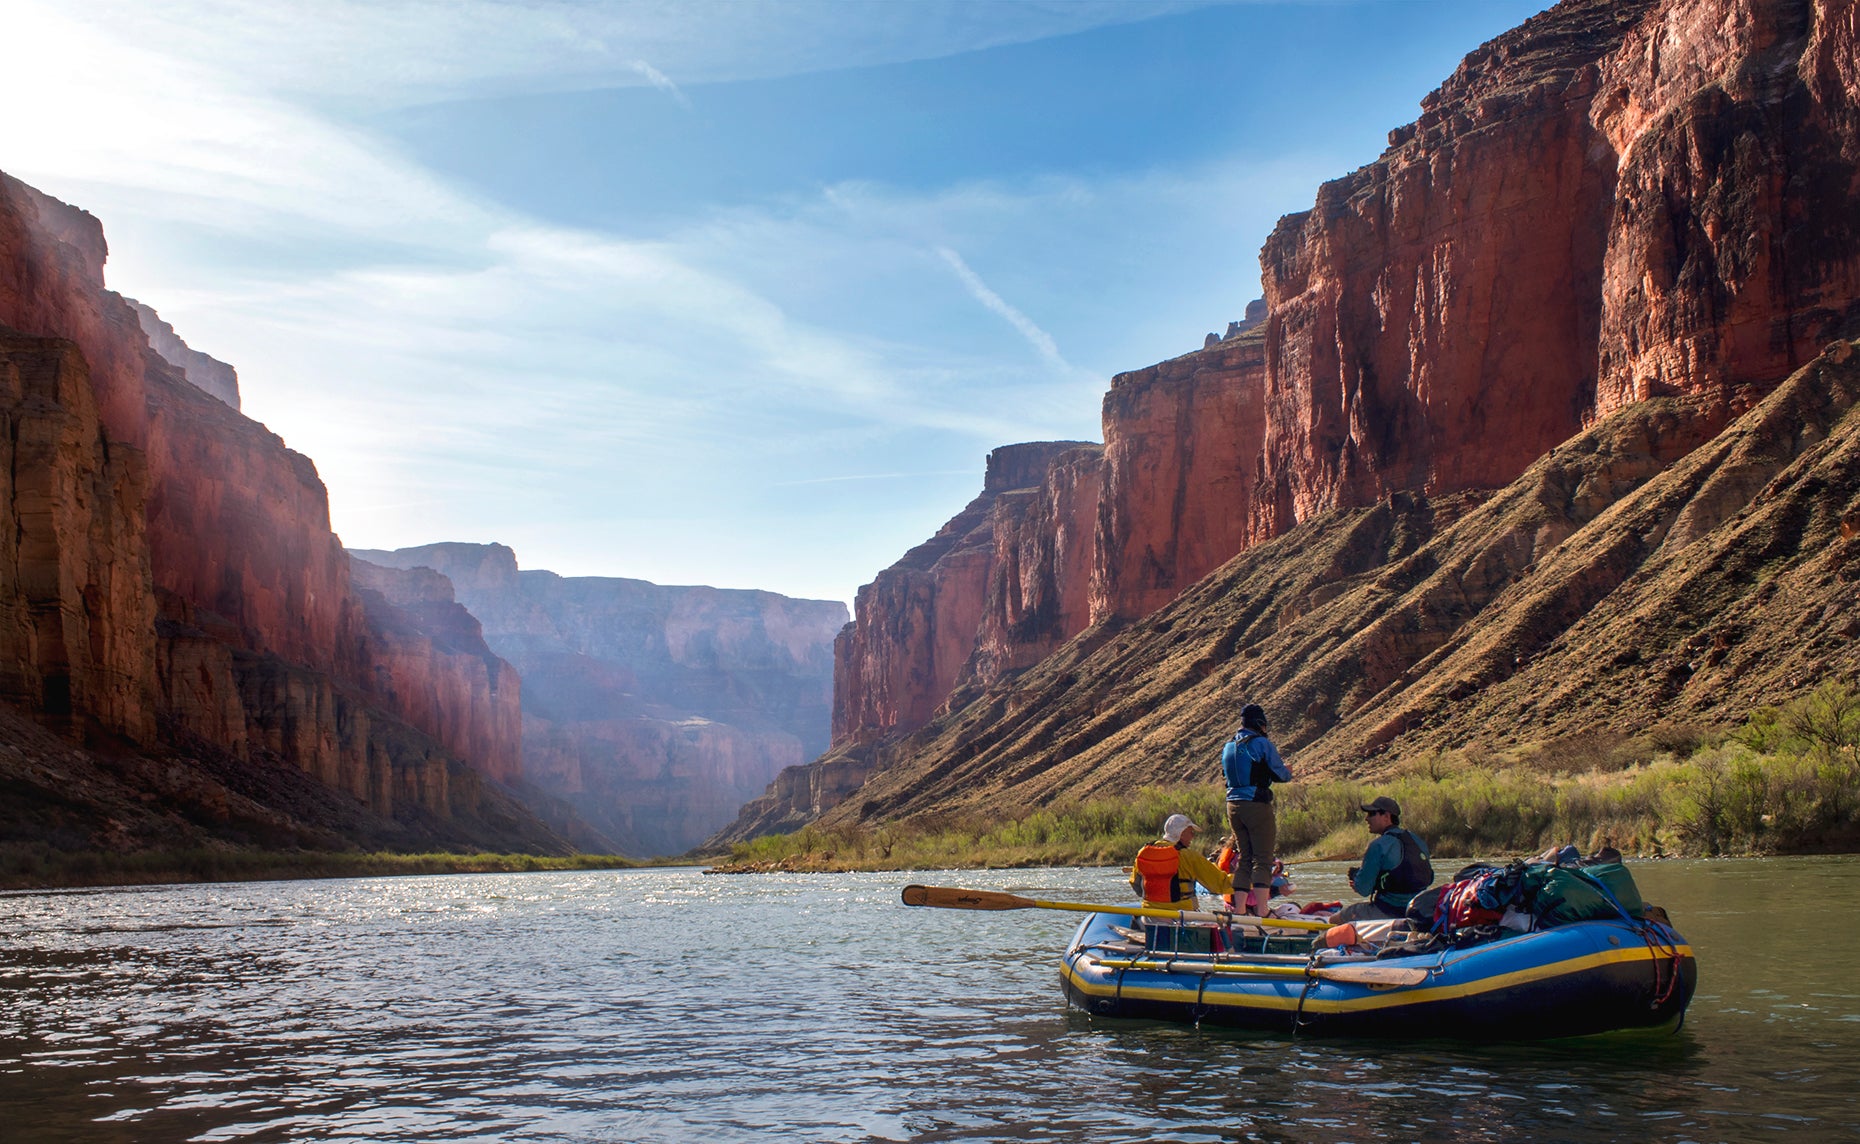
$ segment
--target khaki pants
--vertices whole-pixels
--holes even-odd
[[[1236,861],[1233,878],[1236,894],[1243,894],[1251,887],[1268,887],[1271,881],[1276,835],[1276,815],[1272,804],[1263,802],[1227,802],[1228,821],[1236,839]]]

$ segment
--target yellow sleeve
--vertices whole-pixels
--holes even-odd
[[[1225,894],[1235,891],[1231,877],[1192,848],[1186,848],[1180,851],[1182,872],[1216,894]]]

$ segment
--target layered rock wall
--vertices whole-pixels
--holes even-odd
[[[73,340],[88,367],[100,419],[114,441],[139,448],[145,443],[143,401],[146,342],[134,313],[102,287],[107,248],[100,222],[93,215],[68,205],[0,172],[0,323],[25,333]]]
[[[1722,421],[1751,406],[1783,375],[1813,357],[1832,339],[1860,331],[1860,224],[1851,208],[1860,164],[1854,60],[1860,44],[1853,1],[1674,0],[1631,29],[1622,49],[1601,65],[1593,120],[1619,158],[1618,186],[1605,266],[1597,405],[1601,413],[1656,394],[1697,395],[1709,401]]]
[[[1412,493],[1437,498],[1505,486],[1558,444],[1618,409],[1656,396],[1678,397],[1670,441],[1694,441],[1722,428],[1833,339],[1860,333],[1860,75],[1860,19],[1852,0],[1567,0],[1471,53],[1374,163],[1320,188],[1313,209],[1283,218],[1260,252],[1266,314],[1260,327],[1114,381],[1104,405],[1104,448],[1089,619],[1117,627],[1151,614],[1236,554],[1332,511],[1376,505]],[[935,603],[973,593],[977,544],[956,545],[981,524],[971,511],[861,592],[860,623],[839,645],[832,783],[788,780],[784,789],[816,799],[877,758],[869,748],[979,694],[928,653]],[[992,648],[973,663],[1024,666],[1041,646],[1030,641],[1019,658]],[[763,818],[789,822],[799,809],[785,804]]]
[[[13,465],[0,496],[0,519],[11,519],[0,560],[0,689],[21,709],[81,740],[99,732],[127,738],[144,750],[196,749],[236,759],[278,758],[355,796],[377,815],[476,816],[490,795],[465,764],[476,763],[497,779],[516,776],[518,752],[514,684],[505,710],[494,700],[484,659],[404,638],[407,628],[384,599],[371,609],[350,585],[348,558],[330,529],[326,493],[309,459],[182,376],[182,370],[152,350],[136,308],[102,285],[106,247],[96,219],[0,174],[0,328],[0,415],[8,418]],[[500,838],[548,839],[547,832],[508,818],[504,808]]]
[[[451,601],[450,590],[479,619],[489,647],[515,664],[523,677],[522,745],[525,779],[550,796],[560,799],[628,854],[681,854],[713,833],[782,771],[826,750],[829,719],[832,639],[847,620],[844,606],[836,602],[795,600],[765,592],[665,586],[621,578],[570,578],[539,570],[519,570],[515,554],[503,545],[437,544],[417,548],[355,552],[357,566],[380,565],[384,576],[408,577],[401,596],[426,595]]]
[[[1068,449],[1051,458],[1042,479],[1034,487],[1003,492],[996,499],[988,521],[993,551],[978,633],[962,678],[984,684],[1039,661],[1089,623],[1091,610],[1091,568],[1098,549],[1097,530],[1104,462],[1103,451],[1094,445]]]
[[[86,725],[138,741],[152,740],[154,729],[155,630],[144,537],[145,469],[140,451],[111,443],[102,432],[84,358],[69,340],[22,336],[0,328],[0,699],[42,713],[52,726],[80,737]]]
[[[377,680],[391,702],[415,726],[435,728],[434,737],[460,758],[473,760],[476,769],[509,785],[523,778],[521,682],[516,668],[489,650],[479,621],[455,599],[450,581],[430,569],[396,570],[355,559],[350,566],[369,622]]]
[[[1040,643],[1070,635],[1054,627],[1070,593],[1072,617],[1080,617],[1077,578],[1090,576],[1089,548],[1081,531],[1077,475],[1068,479],[1073,493],[1041,488],[1052,463],[1063,456],[1098,448],[1082,442],[1040,442],[1000,448],[989,455],[982,493],[931,537],[860,589],[855,600],[855,622],[836,639],[834,650],[833,744],[866,741],[894,730],[922,725],[963,677],[984,638],[994,641],[983,653],[993,672],[1021,656],[1011,632]],[[1063,540],[1055,532],[1034,542],[1019,526],[1032,516],[1070,530]],[[1040,566],[1040,553],[1062,562],[1075,583],[1063,585],[1054,565]],[[1040,510],[1012,495],[1024,492],[1050,507]],[[1037,611],[1028,614],[1023,584],[1031,585]],[[1093,461],[1074,457],[1070,471]],[[1021,553],[1036,558],[1021,566]]]
[[[1103,404],[1104,453],[1095,560],[1090,581],[1090,620],[1133,619],[1149,614],[1228,559],[1244,545],[1264,441],[1265,339],[1257,324],[1233,338],[1198,352],[1115,377]],[[1086,626],[1081,622],[1065,633],[1068,638]]]
[[[1313,210],[1283,218],[1260,253],[1268,306],[1265,435],[1251,538],[1264,539],[1329,508],[1367,504],[1394,490],[1446,491],[1503,485],[1549,448],[1578,430],[1593,407],[1603,273],[1613,207],[1617,153],[1589,116],[1599,87],[1595,64],[1613,54],[1653,3],[1565,3],[1478,50],[1424,104],[1420,120],[1391,134],[1391,146],[1377,162],[1321,187]]]

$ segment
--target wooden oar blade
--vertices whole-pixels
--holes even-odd
[[[1019,896],[1000,892],[912,884],[905,887],[900,894],[905,905],[955,909],[980,910],[1011,910],[1037,907],[1040,903]]]
[[[1429,972],[1427,968],[1384,965],[1343,965],[1314,968],[1311,972],[1318,978],[1334,982],[1360,984],[1377,987],[1411,986],[1421,984],[1427,979]]]

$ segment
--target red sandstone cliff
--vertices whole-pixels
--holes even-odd
[[[1855,108],[1855,4],[1781,0],[1569,0],[1472,53],[1376,162],[1320,188],[1315,209],[1283,219],[1261,252],[1267,320],[1241,336],[1115,379],[1103,406],[1105,443],[1092,569],[1064,567],[1057,594],[1090,592],[1090,620],[1130,620],[1149,614],[1242,549],[1329,509],[1365,505],[1403,489],[1436,494],[1501,486],[1593,418],[1650,395],[1687,394],[1710,425],[1723,425],[1831,339],[1860,324],[1860,229],[1850,198],[1860,183],[1860,125]],[[973,598],[977,569],[957,557],[936,568],[919,549],[868,590],[892,603],[842,648],[835,742],[860,741],[922,723],[960,678],[945,653],[923,670],[926,641],[906,599]],[[935,647],[963,646],[973,607],[945,607]],[[1055,629],[1062,640],[1085,628],[1075,612]],[[1018,667],[1038,657],[1031,651],[994,659]]]
[[[1090,584],[1090,619],[1113,627],[1150,614],[1235,554],[1330,511],[1373,505],[1401,492],[1441,495],[1503,486],[1595,419],[1649,396],[1683,397],[1672,440],[1695,441],[1728,424],[1832,339],[1860,333],[1860,63],[1860,8],[1854,0],[1567,0],[1470,54],[1376,162],[1320,188],[1314,209],[1282,219],[1260,254],[1267,318],[1251,333],[1116,379],[1104,403],[1104,454]],[[913,555],[861,593],[860,626],[838,649],[834,753],[818,765],[832,781],[788,777],[782,789],[830,807],[887,756],[880,743],[925,721],[940,705],[974,698],[960,672],[925,670],[925,601],[973,596],[974,556],[939,567]],[[802,807],[771,796],[761,821],[794,822]],[[962,646],[965,633],[943,630],[933,646]],[[1062,640],[1085,630],[1075,616],[1057,628]]]
[[[1679,0],[1606,3],[1566,2],[1471,54],[1376,163],[1321,188],[1315,210],[1283,220],[1261,254],[1269,306],[1267,428],[1253,538],[1264,538],[1329,507],[1368,504],[1389,490],[1497,487],[1592,418],[1653,395],[1694,396],[1712,424],[1721,426],[1860,319],[1860,235],[1850,203],[1857,181],[1854,5],[1848,0]]]
[[[1018,663],[1021,641],[1050,648],[1071,634],[1057,625],[1084,621],[1081,585],[1089,577],[1091,540],[1080,527],[1091,507],[1078,499],[1079,477],[1062,478],[1063,488],[1042,488],[1050,465],[1063,459],[1068,474],[1095,463],[1098,446],[1077,442],[1043,442],[999,448],[989,455],[983,492],[932,537],[860,589],[855,600],[855,621],[834,643],[833,743],[866,742],[889,731],[921,726],[972,668],[971,660],[981,649],[993,671]],[[1050,523],[1051,531],[1037,540],[1025,527],[1030,519]],[[1023,497],[1038,497],[1041,507],[1021,502]],[[1095,481],[1086,478],[1084,491],[1094,491]]]
[[[380,566],[367,583],[406,578],[402,596],[424,593],[450,602],[452,590],[483,626],[484,640],[523,672],[522,749],[525,778],[539,791],[563,802],[628,854],[682,854],[728,822],[780,772],[822,752],[827,745],[833,636],[846,624],[845,607],[837,602],[796,600],[765,592],[657,585],[638,580],[598,577],[567,578],[542,570],[519,570],[514,552],[501,545],[437,544],[388,552],[355,552],[357,569]]]
[[[120,736],[143,750],[195,749],[235,759],[277,758],[354,797],[372,814],[464,823],[420,838],[558,847],[562,844],[484,788],[479,775],[508,780],[517,774],[514,686],[505,712],[479,694],[489,688],[485,661],[410,641],[385,600],[370,608],[350,585],[348,559],[329,526],[326,494],[312,464],[268,431],[186,380],[180,369],[154,352],[135,308],[102,285],[106,248],[96,219],[0,174],[0,414],[8,421],[14,462],[0,507],[14,521],[0,559],[0,695],[80,742],[100,734]]]
[[[1201,351],[1115,377],[1103,403],[1104,457],[1095,560],[1091,581],[1091,620],[1139,618],[1155,610],[1228,559],[1244,545],[1264,438],[1265,344],[1263,330],[1257,326]],[[1065,633],[1069,637],[1083,628],[1081,623]]]
[[[102,430],[84,358],[68,340],[17,335],[0,328],[0,700],[38,712],[65,734],[81,735],[88,726],[143,742],[154,736],[156,647],[153,600],[149,592],[144,507],[146,480],[140,451],[109,443]]]
[[[456,600],[448,579],[428,569],[405,571],[386,569],[356,559],[350,567],[369,621],[376,671],[388,698],[415,726],[436,728],[436,736],[452,751],[492,778],[511,784],[523,777],[521,682],[515,667],[490,651],[479,621]]]

